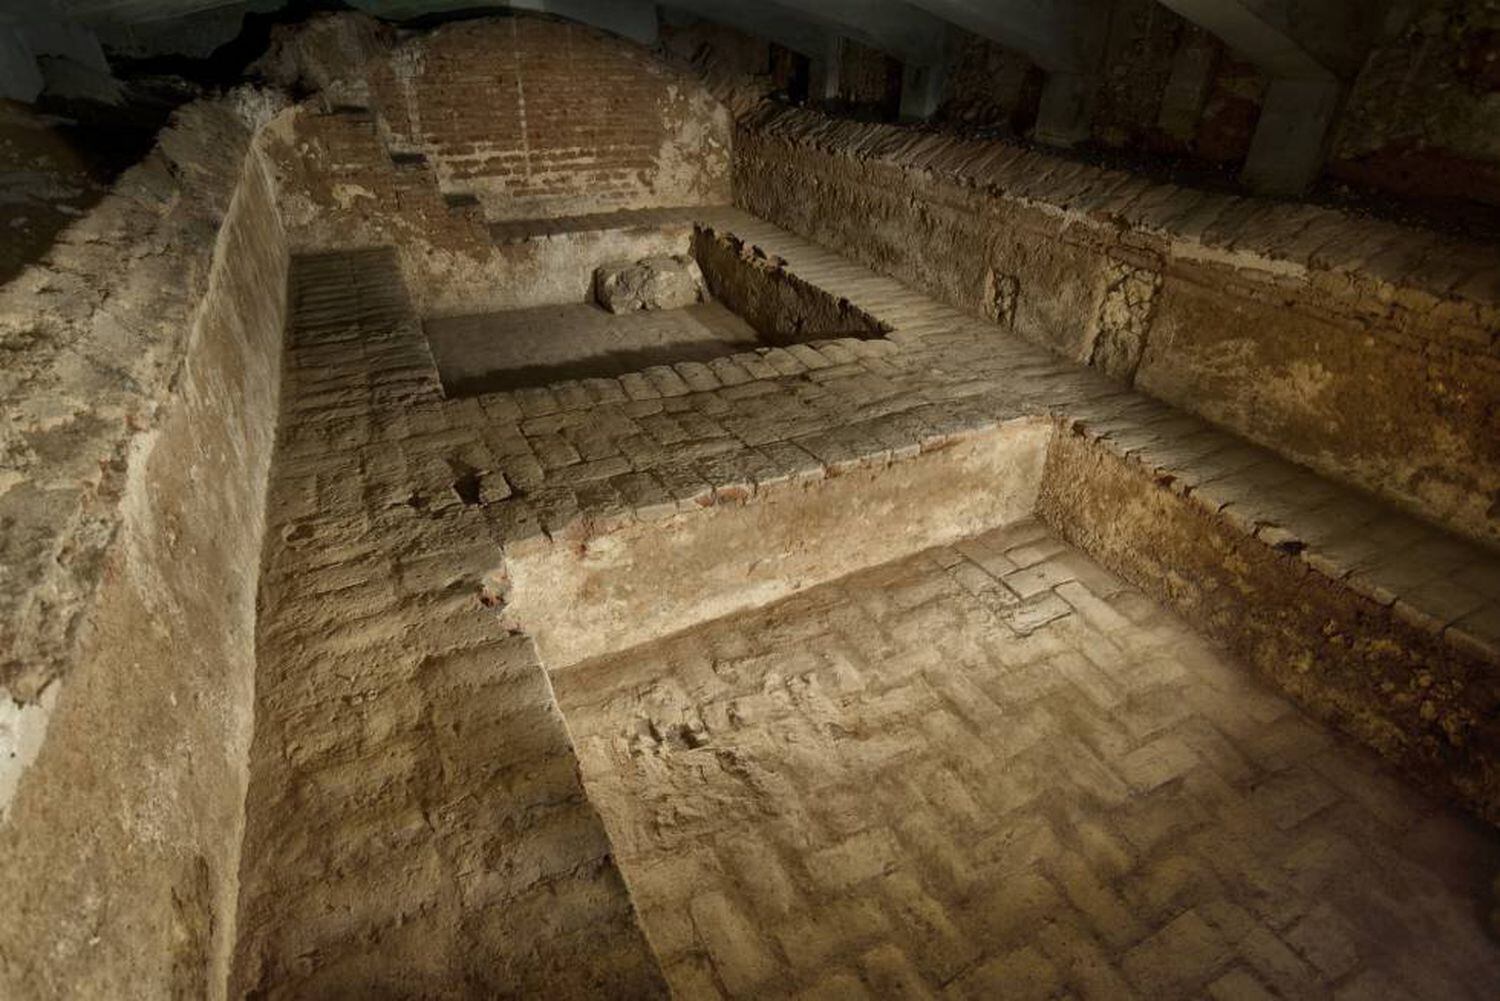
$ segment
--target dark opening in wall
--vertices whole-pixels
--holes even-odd
[[[807,101],[810,93],[811,69],[808,57],[772,42],[769,47],[770,57],[769,73],[776,90],[781,92],[790,103],[801,104]]]
[[[839,78],[839,104],[848,116],[863,120],[895,121],[900,112],[903,71],[901,62],[883,52],[846,40],[843,46]]]

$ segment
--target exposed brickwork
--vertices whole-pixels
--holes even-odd
[[[1106,370],[1134,377],[1135,385],[1326,473],[1363,487],[1476,538],[1500,541],[1500,340],[1500,257],[1492,248],[1322,210],[1182,189],[1018,148],[879,125],[835,121],[807,111],[782,110],[742,121],[736,145],[736,198],[742,206],[979,315],[994,315],[994,275],[1017,279],[1013,329],[1078,361],[1107,360]],[[1122,265],[1132,270],[1143,290],[1156,286],[1149,305],[1124,326],[1142,346],[1138,365],[1113,365],[1114,351],[1097,352]]]
[[[671,88],[688,86],[642,52],[581,25],[549,19],[514,17],[491,23],[445,27],[382,65],[372,76],[372,97],[387,129],[391,149],[424,153],[436,164],[445,188],[484,192],[516,217],[544,215],[555,202],[574,202],[585,193],[597,206],[636,205],[651,193],[662,147],[671,140],[667,109],[676,97]]]
[[[1164,490],[1149,447],[1134,462],[1095,442],[1091,429],[1055,439],[1040,509],[1069,537],[1158,597],[1183,610],[1205,633],[1223,642],[1286,690],[1392,758],[1420,762],[1460,790],[1489,784],[1490,765],[1455,767],[1456,746],[1494,743],[1498,736],[1492,707],[1500,705],[1500,681],[1488,659],[1450,658],[1438,622],[1461,622],[1471,604],[1465,582],[1494,573],[1493,563],[1474,564],[1465,548],[1439,544],[1416,553],[1406,550],[1409,526],[1384,522],[1378,511],[1347,502],[1313,509],[1295,534],[1268,524],[1257,533],[1269,545],[1253,543],[1218,507],[1257,480],[1269,491],[1314,492],[1316,487],[1251,467],[1215,483],[1175,482]],[[1371,586],[1369,570],[1384,565],[1386,579],[1429,609],[1421,612],[1389,586]],[[1369,696],[1377,692],[1383,710],[1372,712]],[[1466,637],[1458,645],[1468,651],[1477,642]],[[1228,458],[1233,467],[1251,459]],[[1487,651],[1493,640],[1476,641]]]
[[[879,338],[885,331],[879,321],[842,298],[836,298],[788,271],[780,261],[768,259],[754,247],[730,234],[717,233],[712,227],[699,227],[694,236],[693,249],[704,270],[710,291],[754,327],[766,343],[787,346],[801,342],[838,337]]]
[[[1163,522],[1119,516],[1126,496],[1109,494],[1114,478],[1081,472],[1075,485],[1048,475],[1043,492],[1060,498],[1059,520],[1089,547],[1196,621],[1208,611],[1185,585],[1201,580],[1225,618],[1244,627],[1240,637],[1229,637],[1244,655],[1314,710],[1494,817],[1495,793],[1474,796],[1462,789],[1493,786],[1493,724],[1500,696],[1492,680],[1500,660],[1500,576],[1492,553],[1403,516],[1198,420],[1065,362],[979,320],[969,319],[763,222],[743,220],[733,230],[787,261],[790,269],[889,324],[902,350],[886,361],[930,395],[939,395],[934,378],[974,403],[1001,399],[1023,411],[1052,413],[1085,435],[1112,462],[1127,461],[1134,502],[1158,508]],[[1255,567],[1282,566],[1258,592],[1257,615],[1248,616],[1243,598],[1247,557]],[[1209,543],[1194,531],[1163,529],[1185,502],[1191,519],[1212,526]],[[1301,589],[1318,600],[1304,606]]]
[[[329,93],[304,103],[277,131],[283,204],[294,246],[305,251],[394,244],[419,309],[444,313],[515,305],[513,286],[542,280],[557,261],[536,246],[492,241],[489,223],[604,215],[729,202],[729,113],[698,81],[662,62],[643,48],[577,24],[541,17],[519,15],[454,23],[412,38],[368,65],[358,87],[340,87],[365,94],[363,106],[338,105]],[[580,229],[576,255],[590,252]]]
[[[0,994],[260,996],[665,996],[669,976],[682,993],[1025,994],[1462,993],[1498,978],[1475,890],[1496,865],[1495,837],[1417,799],[1033,523],[807,592],[855,566],[1011,520],[1035,506],[1146,592],[1161,596],[1291,696],[1490,821],[1500,818],[1500,573],[1493,553],[1419,524],[1126,387],[1134,384],[1313,461],[1483,537],[1494,496],[1495,257],[1311,213],[1176,192],[1034,158],[981,194],[973,147],[858,130],[836,134],[902,162],[852,184],[837,171],[764,175],[816,182],[883,254],[919,228],[926,244],[893,259],[982,321],[737,212],[700,208],[727,194],[728,117],[706,93],[629,45],[542,17],[455,24],[386,52],[394,31],[316,39],[286,70],[324,93],[244,144],[274,102],[255,93],[190,110],[143,169],[61,241],[58,259],[6,289],[11,416],[0,483],[7,620],[0,696],[0,882],[15,900],[0,920]],[[443,394],[417,314],[497,298],[553,269],[568,256],[686,240],[692,222],[772,287],[765,313],[803,316],[792,343],[453,400]],[[677,785],[683,796],[663,806],[650,792],[606,806],[657,812],[620,844],[702,832],[660,879],[648,944],[538,652],[555,653],[517,596],[611,614],[630,587],[656,606],[710,593],[691,622],[804,590],[793,602],[669,641],[727,635],[725,650],[690,648],[614,707],[650,717],[627,731],[616,777]],[[298,260],[285,388],[277,375],[288,236],[295,247],[383,247]],[[598,573],[576,591],[536,586],[527,567],[609,563],[647,568],[633,583]],[[1054,334],[1114,382],[1009,336]],[[769,769],[750,752],[767,735],[781,757]],[[263,495],[277,413],[280,431],[270,497]],[[717,844],[723,823],[764,836]]]
[[[885,340],[831,340],[656,367],[616,379],[588,379],[446,401],[388,254],[347,255],[306,264],[322,281],[301,287],[263,602],[259,726],[251,792],[239,976],[290,993],[395,982],[419,993],[458,971],[486,990],[521,990],[549,979],[571,991],[659,987],[601,833],[570,764],[566,738],[529,642],[505,635],[480,601],[504,601],[503,562],[553,548],[583,554],[649,535],[662,519],[711,519],[716,507],[752,504],[793,484],[880,470],[1031,413],[1080,421],[1111,455],[1141,464],[1148,489],[1190,501],[1257,559],[1286,559],[1321,578],[1337,609],[1359,608],[1359,632],[1413,678],[1427,671],[1446,698],[1431,715],[1374,677],[1313,667],[1296,694],[1432,783],[1493,814],[1491,693],[1447,685],[1500,661],[1500,583],[1484,553],[1380,509],[1206,425],[740,212],[704,212],[702,222],[786,261],[788,270],[892,328]],[[1275,984],[1281,947],[1306,964],[1330,935],[1323,960],[1339,970],[1337,938],[1322,910],[1307,929],[1262,913],[1276,899],[1307,899],[1252,892],[1249,874],[1273,862],[1225,852],[1209,885],[1231,884],[1236,909],[1165,905],[1125,925],[1139,936],[1107,944],[1109,968],[1145,993],[1250,977]],[[953,572],[1001,604],[996,613],[1022,631],[1100,609],[1069,583],[1085,571],[1008,552],[994,589],[968,569]],[[687,906],[687,921],[727,958],[719,983],[747,991],[791,959],[782,940],[756,947],[763,930],[728,887]],[[1320,878],[1359,865],[1320,818],[1345,816],[1359,797],[1303,801],[1294,782],[1282,806],[1329,836],[1308,844],[1273,843]],[[1041,942],[988,938],[981,941],[1033,947],[997,966],[983,949],[954,969],[973,990],[997,970],[1024,967],[1043,980],[1070,968]],[[1185,813],[1203,839],[1217,829],[1167,781],[1160,804],[1144,790],[1115,805],[1140,812],[1138,832]],[[1360,533],[1397,532],[1407,544],[1390,560],[1353,563],[1339,544],[1341,517],[1368,514]],[[919,958],[879,949],[868,940],[847,975],[900,977]],[[863,882],[859,843],[820,857],[819,878]],[[1238,695],[1213,723],[1236,740],[1253,740],[1261,725]],[[1288,657],[1323,644],[1322,623],[1281,619]],[[1207,574],[1198,552],[1161,545],[1164,573]],[[1457,587],[1433,592],[1410,569],[1450,564]],[[1185,954],[1203,958],[1188,984],[1158,983]],[[928,633],[960,644],[974,631],[958,620]],[[1075,874],[1062,868],[1037,875],[1038,893]],[[857,907],[817,927],[859,929]],[[1175,758],[1142,754],[1139,768],[1170,771]],[[700,738],[690,726],[658,738],[688,746]],[[370,871],[402,893],[374,898]],[[1318,968],[1318,975],[1353,989],[1359,980]],[[1441,764],[1408,750],[1442,746]],[[1293,593],[1264,596],[1270,616]],[[894,928],[910,911],[880,910]],[[1392,729],[1413,735],[1405,742],[1381,743]],[[1325,735],[1295,717],[1297,734]],[[1280,765],[1262,764],[1270,789]]]
[[[407,43],[368,67],[369,112],[376,120],[384,157],[405,158],[414,168],[434,170],[441,190],[479,195],[492,218],[526,218],[572,212],[727,200],[727,116],[720,110],[712,123],[714,104],[696,83],[659,62],[645,50],[578,24],[545,18],[517,16],[448,25]],[[382,166],[371,149],[341,142],[339,123],[319,119],[329,152],[340,162],[355,161],[372,173]]]
[[[1259,449],[957,311],[740,212],[704,210],[702,222],[786,261],[789,271],[892,329],[886,339],[827,341],[747,352],[712,361],[657,366],[616,379],[586,379],[437,405],[450,432],[441,461],[424,462],[406,499],[419,507],[458,505],[457,470],[474,480],[506,545],[518,552],[553,541],[574,545],[624,525],[754,498],[759,485],[832,475],[857,467],[874,468],[1029,414],[1053,415],[1082,425],[1111,454],[1132,459],[1150,490],[1188,501],[1226,537],[1317,579],[1340,615],[1357,615],[1360,633],[1383,667],[1349,670],[1347,659],[1321,672],[1314,655],[1328,643],[1319,618],[1282,615],[1278,603],[1296,592],[1270,587],[1264,603],[1281,652],[1314,665],[1295,687],[1304,703],[1491,816],[1495,805],[1493,712],[1497,696],[1490,686],[1448,683],[1487,675],[1500,660],[1500,584],[1491,555],[1361,498]],[[1152,543],[1169,573],[1213,576],[1223,551]],[[1443,681],[1445,697],[1426,710],[1406,693],[1424,674]],[[1358,543],[1378,534],[1401,540],[1400,547],[1368,553]],[[1433,573],[1452,581],[1436,588]]]
[[[1484,878],[1500,861],[1497,842],[1393,779],[1369,755],[1333,738],[1132,589],[1033,521],[827,584],[766,609],[560,673],[554,682],[577,743],[590,796],[600,807],[653,946],[678,997],[1023,997],[1144,998],[1357,996],[1372,989],[1387,996],[1487,997],[1500,971],[1500,953],[1472,917],[1489,903]]]
[[[639,934],[600,823],[583,795],[567,733],[528,639],[508,635],[480,605],[475,578],[499,559],[498,543],[481,507],[466,505],[450,485],[459,474],[446,464],[455,433],[444,417],[436,374],[407,306],[392,254],[377,252],[300,259],[292,277],[293,314],[258,623],[258,702],[233,992],[269,997],[412,995],[650,996],[661,992],[659,973]],[[444,484],[441,495],[421,492],[430,474]]]

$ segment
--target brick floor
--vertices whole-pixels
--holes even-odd
[[[1031,520],[824,585],[770,607],[555,674],[553,683],[577,745],[589,795],[600,810],[649,937],[678,996],[1216,998],[1267,997],[1492,997],[1500,978],[1500,948],[1482,931],[1500,840],[1396,780],[1379,761],[1306,717],[1151,602]]]

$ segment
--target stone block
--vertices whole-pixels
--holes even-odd
[[[697,262],[688,255],[664,255],[645,258],[634,262],[617,262],[596,268],[594,275],[594,296],[600,306],[615,314],[637,311],[680,308],[702,301],[704,294],[704,279]]]

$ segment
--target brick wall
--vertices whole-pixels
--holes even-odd
[[[522,218],[549,214],[692,203],[724,196],[727,135],[716,134],[711,100],[644,50],[580,25],[530,16],[452,24],[398,50],[391,59],[376,62],[369,75],[372,111],[379,117],[382,134],[391,152],[424,154],[433,165],[444,191],[476,195],[492,218]]]
[[[468,312],[510,306],[506,290],[542,277],[548,265],[535,243],[498,246],[490,233],[491,222],[594,215],[616,211],[729,202],[730,113],[700,82],[675,70],[641,47],[579,25],[537,17],[519,16],[454,23],[414,38],[368,64],[361,81],[344,82],[301,104],[275,138],[282,207],[294,249],[310,251],[393,245],[420,313]]]
[[[743,207],[1183,407],[1332,476],[1376,492],[1430,519],[1491,543],[1500,538],[1500,257],[1492,248],[1320,209],[1181,189],[995,142],[975,142],[888,126],[842,122],[804,111],[769,111],[744,121],[736,140],[736,199]]]

